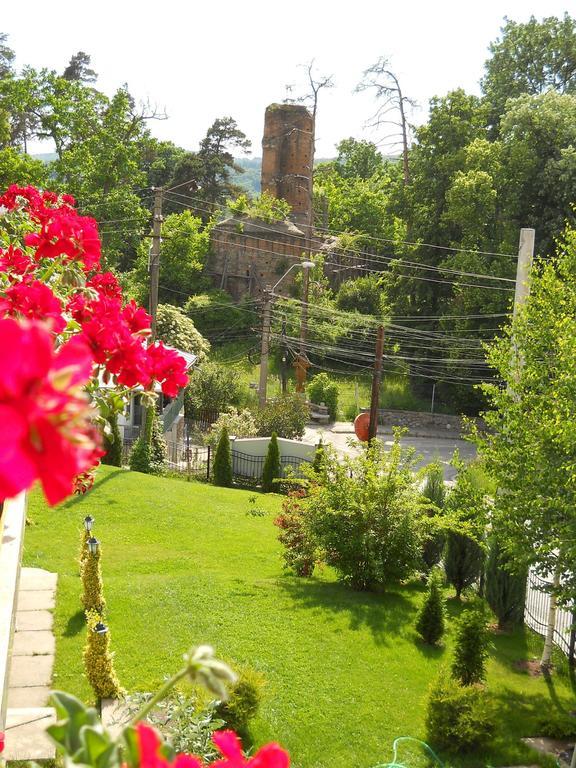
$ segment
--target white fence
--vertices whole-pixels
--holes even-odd
[[[539,634],[546,635],[550,595],[546,590],[550,583],[531,571],[528,578],[525,608],[525,623]],[[554,643],[559,648],[569,657],[570,661],[574,661],[575,642],[574,621],[574,613],[568,609],[559,608],[557,611],[554,635]]]

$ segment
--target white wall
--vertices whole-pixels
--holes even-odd
[[[236,438],[231,437],[230,441],[231,449],[255,457],[262,457],[266,456],[270,439],[269,437],[251,438]],[[281,457],[287,456],[296,457],[312,461],[315,453],[315,446],[295,440],[291,440],[283,438],[278,438],[279,451]]]

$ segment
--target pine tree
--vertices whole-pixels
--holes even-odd
[[[462,614],[458,625],[452,670],[452,677],[465,686],[483,682],[485,678],[485,666],[488,653],[489,637],[485,612],[482,605],[476,605],[465,610]]]
[[[456,597],[460,600],[463,590],[476,582],[481,574],[485,556],[482,547],[474,540],[464,534],[449,532],[444,557],[444,566],[447,580],[456,589]]]
[[[232,461],[229,436],[226,428],[224,427],[220,435],[215,454],[214,462],[213,479],[214,484],[218,486],[231,487],[233,479],[232,466]]]
[[[265,493],[273,492],[276,488],[273,480],[281,477],[281,471],[280,456],[277,435],[274,431],[271,436],[263,468],[262,477],[262,487]]]
[[[492,537],[489,546],[489,551],[486,568],[486,598],[490,607],[498,619],[498,625],[500,629],[516,625],[522,625],[524,618],[527,576],[526,572],[520,573],[510,573],[507,569],[508,561],[496,538]]]
[[[154,472],[161,472],[166,463],[167,457],[167,445],[164,436],[159,411],[155,408],[148,411],[151,415],[152,421],[151,452],[151,458]]]
[[[426,474],[426,481],[422,492],[424,497],[439,511],[431,510],[429,514],[432,517],[443,511],[446,498],[446,491],[444,483],[444,474],[440,464],[435,463],[428,466]],[[445,536],[441,533],[434,533],[424,543],[422,551],[422,556],[425,566],[428,571],[440,562],[445,543]]]
[[[426,644],[435,645],[440,641],[444,633],[445,627],[444,604],[441,591],[441,585],[437,573],[432,572],[429,578],[429,589],[423,605],[419,613],[416,624],[416,629]]]

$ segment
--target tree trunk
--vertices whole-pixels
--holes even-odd
[[[551,660],[553,644],[553,637],[556,623],[557,605],[557,592],[560,581],[559,571],[557,569],[554,574],[552,589],[550,595],[550,599],[547,622],[547,628],[542,656],[541,658],[540,667],[543,672],[549,672],[552,664]]]

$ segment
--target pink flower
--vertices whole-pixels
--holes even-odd
[[[17,316],[46,322],[55,333],[59,333],[66,326],[66,322],[62,315],[63,308],[60,301],[46,284],[38,280],[29,280],[11,285],[6,291],[4,299],[0,298],[0,313],[5,313],[12,316]]]
[[[158,342],[148,347],[147,352],[148,359],[150,366],[150,372],[151,378],[160,383],[162,392],[168,396],[173,397],[177,396],[180,389],[188,384],[187,366],[186,361],[173,349],[166,348],[162,342]]]
[[[58,208],[37,210],[36,213],[42,224],[40,232],[28,233],[24,238],[25,245],[36,249],[35,255],[36,261],[45,258],[54,259],[62,256],[69,260],[77,260],[82,262],[87,272],[99,267],[101,252],[100,240],[98,236],[97,225],[94,219],[78,215],[74,209],[66,206]]]
[[[0,501],[28,488],[39,478],[49,504],[56,504],[73,492],[75,477],[91,469],[101,454],[99,433],[91,422],[92,410],[81,388],[91,375],[93,365],[90,350],[79,337],[72,338],[56,352],[51,334],[39,323],[20,323],[12,318],[0,320],[0,449]]]
[[[143,723],[138,723],[136,727],[140,757],[140,768],[203,768],[201,761],[198,758],[186,755],[178,755],[173,762],[169,763],[167,759],[159,755],[159,749],[162,743],[158,735],[154,729]]]
[[[122,291],[117,279],[112,272],[96,273],[91,279],[86,282],[86,286],[93,288],[101,295],[116,299],[122,299]]]
[[[10,245],[6,251],[0,249],[0,271],[7,273],[9,278],[13,279],[15,275],[20,277],[35,269],[35,263],[20,249]]]

